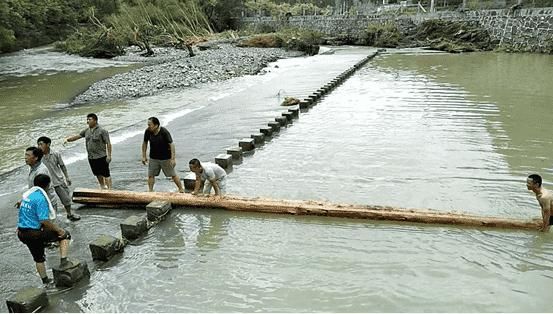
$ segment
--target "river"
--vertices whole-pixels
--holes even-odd
[[[120,221],[138,211],[80,208],[81,222],[58,221],[73,233],[71,255],[87,262],[92,272],[91,279],[66,292],[51,295],[51,312],[257,312],[520,312],[548,311],[553,275],[553,236],[529,231],[508,231],[339,219],[224,212],[217,210],[174,210],[168,219],[125,248],[125,253],[107,263],[92,262],[87,246],[101,233],[117,235]],[[228,185],[230,194],[420,208],[517,218],[538,218],[539,212],[534,196],[525,189],[525,176],[537,171],[550,183],[552,141],[550,135],[553,56],[480,53],[454,55],[414,50],[392,50],[375,58],[312,109],[238,165],[230,175]],[[154,115],[172,132],[177,148],[177,170],[183,176],[190,158],[210,160],[284,111],[279,105],[283,96],[306,96],[371,52],[368,48],[340,47],[322,55],[281,60],[269,65],[265,75],[249,76],[128,101],[72,107],[66,103],[89,83],[137,65],[96,61],[92,64],[41,50],[31,52],[40,60],[56,59],[66,65],[51,66],[49,60],[30,70],[20,53],[0,60],[0,64],[10,64],[13,69],[2,74],[0,85],[5,120],[2,127],[2,156],[0,243],[2,248],[0,296],[4,299],[25,285],[40,285],[29,252],[13,235],[17,216],[12,205],[24,189],[23,151],[40,135],[47,134],[54,138],[53,149],[62,150],[75,186],[96,187],[86,161],[83,141],[63,147],[61,140],[85,127],[85,114],[96,111],[100,123],[110,130],[114,144],[112,175],[115,189],[146,190],[145,169],[140,163],[140,143],[147,117]],[[159,179],[155,190],[174,190],[171,181]],[[48,261],[57,263],[57,251],[48,251]]]

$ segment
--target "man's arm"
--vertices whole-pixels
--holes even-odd
[[[147,156],[147,150],[148,142],[146,141],[145,140],[142,144],[142,162],[145,166],[148,161]]]
[[[68,185],[71,185],[72,183],[70,179],[68,174],[67,167],[63,164],[64,165],[60,165],[60,169],[61,169],[65,177],[66,181]]]
[[[107,155],[106,159],[107,163],[110,163],[112,158],[111,155],[112,157],[112,145],[109,141],[106,145],[107,151]]]
[[[170,143],[171,156],[170,163],[172,167],[175,167],[176,163],[176,155],[175,151],[176,151],[174,143]]]
[[[72,142],[82,138],[83,137],[79,134],[77,135],[71,136],[66,138],[64,141],[65,143],[68,142]]]
[[[544,232],[549,230],[549,222],[551,214],[551,201],[548,199],[544,199],[539,201],[542,208],[542,212],[543,224],[541,229],[540,227],[540,231],[544,231]]]
[[[190,194],[195,195],[197,195],[199,192],[201,185],[201,180],[200,175],[196,174],[196,178],[194,191]]]

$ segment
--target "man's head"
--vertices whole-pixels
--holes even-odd
[[[51,139],[45,136],[41,136],[37,141],[37,145],[39,149],[40,148],[43,153],[48,152],[51,143]]]
[[[542,182],[542,178],[540,175],[536,174],[531,174],[533,175],[528,176],[527,181],[527,188],[528,190],[537,191],[541,188]]]
[[[33,182],[34,186],[37,186],[42,188],[43,189],[47,189],[51,181],[50,177],[48,175],[44,174],[40,174],[35,177]]]
[[[189,167],[192,172],[196,173],[200,173],[204,170],[203,169],[199,160],[195,158],[189,161]]]
[[[158,118],[154,117],[150,117],[147,122],[148,126],[148,130],[152,132],[153,132],[160,126],[160,122]]]
[[[92,128],[96,126],[97,124],[98,118],[96,114],[92,113],[91,113],[87,115],[87,123],[90,128]]]
[[[28,147],[25,152],[25,160],[26,164],[30,166],[33,166],[42,160],[43,153],[39,148],[35,147]]]

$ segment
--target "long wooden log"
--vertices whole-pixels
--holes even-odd
[[[211,197],[199,197],[188,194],[167,192],[139,192],[115,190],[100,190],[76,188],[73,194],[73,202],[82,204],[109,207],[116,207],[146,205],[155,200],[167,201],[178,207],[207,208],[215,208],[235,211],[258,212],[282,214],[327,216],[336,217],[413,222],[435,224],[446,224],[515,229],[538,229],[540,225],[540,220],[521,220],[469,215],[447,212],[441,212],[425,209],[408,209],[384,206],[337,204],[312,201],[279,200],[230,196],[218,199]]]

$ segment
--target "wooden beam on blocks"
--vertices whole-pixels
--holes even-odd
[[[220,199],[205,198],[197,197],[187,194],[168,192],[142,192],[107,190],[100,190],[77,188],[73,194],[73,202],[82,204],[121,207],[132,205],[143,205],[155,200],[169,201],[175,206],[182,206],[196,208],[217,208],[234,211],[259,212],[281,214],[310,215],[365,219],[436,224],[443,224],[515,229],[528,229],[537,230],[542,223],[538,220],[524,220],[490,217],[485,217],[422,209],[409,209],[385,206],[338,204],[309,201],[277,200],[254,198],[256,199],[226,196]]]

